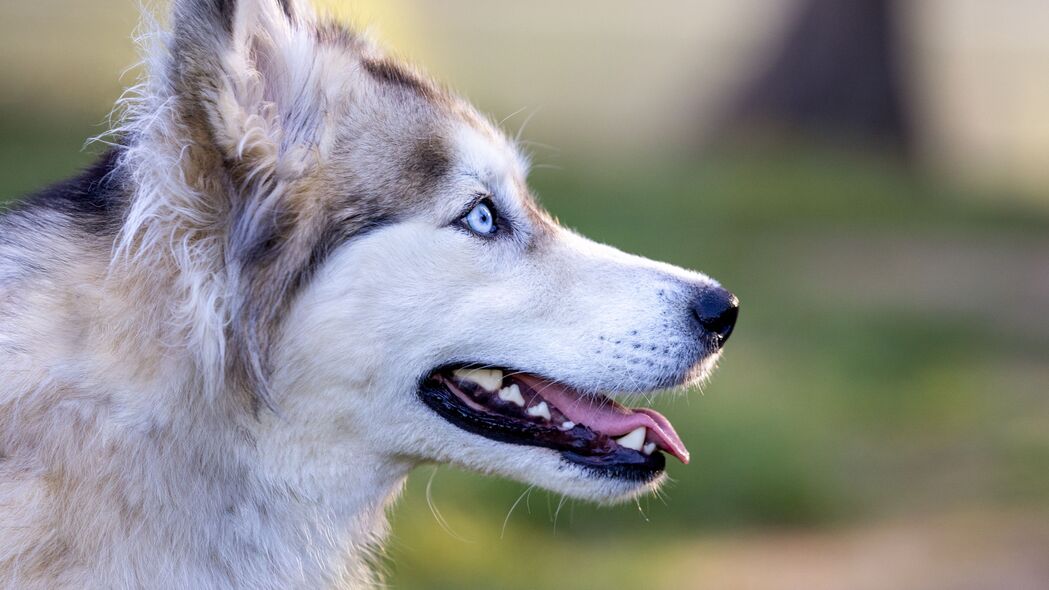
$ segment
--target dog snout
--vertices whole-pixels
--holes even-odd
[[[739,308],[739,300],[734,294],[721,287],[709,287],[704,289],[692,300],[691,309],[693,316],[717,348],[721,348],[729,338],[736,324]]]

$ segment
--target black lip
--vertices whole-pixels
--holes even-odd
[[[434,377],[438,370],[425,380],[418,389],[419,395],[424,404],[454,425],[468,432],[501,442],[517,445],[549,448],[559,452],[565,461],[585,467],[603,476],[634,481],[651,481],[665,470],[665,456],[658,451],[648,455],[619,446],[609,437],[578,424],[569,431],[543,427],[537,424],[476,410],[467,405],[440,380]]]

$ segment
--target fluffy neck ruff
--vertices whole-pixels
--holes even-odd
[[[374,560],[388,529],[384,512],[400,491],[411,465],[367,452],[347,434],[334,445],[276,406],[267,407],[247,380],[238,380],[235,368],[238,342],[230,335],[243,295],[239,262],[232,252],[234,197],[243,193],[223,170],[223,157],[209,146],[184,111],[164,58],[148,67],[148,78],[123,100],[124,123],[117,128],[120,156],[117,170],[129,193],[127,209],[112,254],[106,283],[126,301],[125,310],[140,309],[133,323],[143,341],[136,354],[169,359],[135,387],[156,391],[157,395],[116,402],[137,426],[117,433],[109,406],[99,406],[93,421],[110,442],[111,461],[84,476],[102,489],[120,490],[110,513],[123,516],[102,535],[115,543],[98,547],[119,562],[137,565],[129,571],[99,564],[98,577],[114,585],[149,585],[158,572],[171,587],[239,587],[270,588],[369,587],[376,585]],[[267,397],[294,398],[294,391],[269,391]],[[141,576],[133,580],[114,580],[117,574]],[[267,178],[251,179],[264,188]],[[155,42],[168,44],[162,33]]]
[[[166,573],[175,587],[285,587],[368,586],[373,580],[369,562],[386,533],[385,507],[396,497],[412,465],[374,452],[355,441],[352,432],[319,434],[307,416],[296,415],[294,386],[275,384],[269,379],[265,346],[276,331],[255,315],[245,317],[246,303],[260,302],[271,311],[288,298],[290,289],[282,288],[260,299],[242,257],[267,237],[256,231],[278,211],[276,202],[289,192],[288,180],[300,174],[313,149],[293,150],[315,125],[290,125],[270,101],[283,95],[255,85],[268,78],[234,58],[263,55],[265,47],[228,55],[220,65],[194,58],[216,52],[194,53],[187,25],[168,33],[147,21],[150,32],[140,38],[144,58],[143,79],[118,104],[117,124],[111,134],[120,152],[114,176],[120,178],[129,197],[105,275],[110,295],[122,302],[103,320],[128,327],[120,363],[150,368],[125,377],[123,390],[154,393],[122,395],[91,410],[99,440],[110,440],[112,460],[84,477],[108,489],[107,477],[119,482],[120,493],[142,498],[112,506],[116,514],[133,514],[125,504],[143,512],[105,533],[113,540],[125,535],[124,554],[108,553],[131,564],[162,555],[163,564],[139,564],[142,575]],[[266,50],[287,60],[288,72],[319,72],[293,60],[309,55],[315,35],[283,23],[280,14],[247,12],[237,22],[256,18],[272,30],[257,39],[283,39],[283,46]],[[201,101],[202,89],[216,83],[213,102]],[[202,85],[197,68],[218,67]],[[299,220],[302,235],[311,235],[310,225]],[[236,142],[216,131],[235,130]],[[245,76],[218,76],[222,68]],[[272,68],[284,63],[274,59],[262,64]],[[293,284],[278,277],[265,284]],[[189,13],[195,2],[177,3]],[[129,585],[150,585],[147,578]],[[294,112],[321,112],[312,107]]]

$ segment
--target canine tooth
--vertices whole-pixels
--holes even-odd
[[[560,429],[563,431],[567,431],[572,429],[577,425],[573,422],[569,421],[566,421],[561,424]]]
[[[520,407],[524,407],[525,401],[517,384],[511,384],[510,386],[500,389],[498,393],[499,398],[505,401],[513,403]]]
[[[646,455],[650,455],[656,450],[657,446],[655,442],[650,442],[643,445],[642,452]]]
[[[542,417],[546,420],[551,420],[551,415],[547,403],[544,401],[527,409],[526,413],[531,416],[535,416]]]
[[[615,440],[619,445],[636,451],[641,451],[643,447],[647,433],[647,428],[642,426]]]
[[[472,382],[489,391],[496,391],[501,387],[503,379],[503,374],[501,370],[473,369],[461,369],[454,371],[454,376],[461,380],[467,380]]]

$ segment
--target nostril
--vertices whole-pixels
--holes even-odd
[[[698,298],[694,300],[692,308],[693,314],[705,330],[716,336],[718,346],[723,345],[731,335],[738,317],[739,305],[739,300],[734,294],[720,287],[715,287],[703,291]]]

